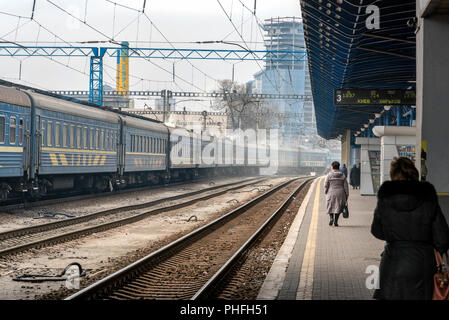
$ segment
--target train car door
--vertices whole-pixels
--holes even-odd
[[[34,172],[32,172],[32,178],[39,170],[39,169],[41,162],[41,147],[45,138],[44,135],[44,131],[45,125],[44,120],[41,120],[41,116],[36,114],[35,118],[34,143],[34,148],[32,151],[34,154],[34,165],[33,163],[34,168]]]
[[[23,170],[28,180],[30,177],[30,169],[31,165],[30,152],[31,148],[30,129],[30,120],[28,119],[23,119],[25,120],[20,119],[19,121],[25,121],[25,123],[24,124],[19,122],[19,135],[22,134],[23,138],[23,144],[24,152],[23,150],[24,157],[23,166]],[[22,125],[22,129],[24,132],[20,133],[20,125]]]
[[[125,125],[126,125],[125,121],[121,118],[120,119],[120,123],[118,135],[119,135],[118,143],[117,148],[118,155],[119,175],[123,176],[125,168],[126,158],[125,160],[126,154],[126,132]]]

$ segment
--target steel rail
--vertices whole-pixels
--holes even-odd
[[[106,296],[111,292],[120,288],[125,283],[132,280],[145,272],[149,268],[159,261],[162,261],[174,255],[191,243],[197,241],[210,233],[221,225],[233,219],[263,200],[277,192],[291,183],[300,179],[299,177],[289,180],[267,191],[261,195],[232,210],[226,214],[203,226],[189,233],[127,266],[94,283],[72,295],[64,300],[93,299],[100,299]]]
[[[0,250],[0,257],[33,248],[38,248],[75,239],[82,236],[104,231],[121,226],[139,221],[148,217],[154,215],[167,211],[174,210],[191,205],[197,202],[207,200],[211,198],[219,196],[230,191],[248,186],[254,184],[255,179],[250,182],[242,185],[241,183],[237,186],[220,191],[201,197],[193,199],[180,203],[155,209],[120,219],[93,226],[86,227],[81,229],[53,236],[7,248]],[[76,224],[91,220],[105,215],[104,211],[81,217],[48,224],[44,226],[37,226],[14,230],[10,232],[27,232],[22,229],[28,229],[35,233],[53,230],[59,228],[72,225],[69,223]],[[108,215],[118,212],[122,212],[122,208],[106,210]],[[137,210],[128,208],[133,207],[145,206],[145,204],[139,204],[125,207],[125,211]],[[212,190],[209,189],[191,192],[197,194]],[[159,203],[170,200],[164,199],[153,201]],[[183,198],[183,195],[171,197],[170,201],[174,198]],[[224,186],[217,186],[210,189],[223,188],[227,188]],[[260,182],[266,179],[259,179]],[[40,227],[46,230],[39,230]],[[54,226],[59,224],[59,227]],[[22,235],[29,235],[27,233]],[[61,225],[65,223],[66,225]]]
[[[41,200],[11,204],[0,205],[0,211],[8,211],[16,209],[29,208],[40,206],[56,204],[68,201],[74,201],[83,200],[101,197],[107,197],[112,195],[116,195],[147,190],[162,188],[181,185],[188,183],[194,183],[203,181],[211,179],[210,178],[201,178],[188,181],[176,181],[165,184],[140,186],[136,187],[128,187],[124,189],[120,189],[109,192],[108,191],[96,193],[86,194],[81,194],[73,193],[73,195],[69,195],[61,197],[53,198],[49,198]],[[55,193],[47,196],[48,197],[54,197]],[[22,200],[24,199],[15,198],[15,200]]]
[[[296,194],[298,194],[307,184],[311,179],[306,180],[291,193],[288,197],[275,211],[253,234],[233,255],[204,285],[190,300],[197,300],[206,298],[217,285],[236,264],[240,260],[244,254],[251,246],[256,240],[260,238],[263,233],[267,228],[279,215],[283,210],[287,208],[290,202]]]
[[[252,178],[247,180],[229,183],[195,191],[165,198],[158,199],[143,203],[115,208],[105,210],[96,212],[82,216],[73,218],[69,218],[61,221],[57,221],[21,228],[0,232],[0,240],[9,239],[15,237],[32,234],[59,228],[79,223],[88,221],[99,217],[121,212],[141,209],[147,207],[154,206],[166,201],[172,201],[219,189],[251,181],[262,180],[257,178]]]

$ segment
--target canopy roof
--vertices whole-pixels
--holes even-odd
[[[382,106],[355,106],[336,107],[333,103],[334,89],[351,88],[400,89],[415,88],[416,80],[415,53],[416,49],[415,24],[415,1],[401,0],[302,0],[301,3],[310,74],[316,115],[318,134],[326,139],[336,138],[347,129],[357,130],[373,116],[373,114],[382,110]],[[371,5],[379,7],[380,29],[367,29],[366,19],[372,16],[372,12],[366,9]]]

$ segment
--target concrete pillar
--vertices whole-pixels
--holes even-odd
[[[356,137],[356,144],[361,145],[360,160],[361,158],[361,180],[360,191],[361,195],[375,195],[377,192],[380,185],[380,138],[366,138]]]
[[[351,160],[351,139],[350,130],[346,130],[343,137],[342,136],[341,153],[341,165],[346,164],[346,167],[349,168]]]
[[[417,75],[416,84],[417,94],[416,115],[417,137],[417,150],[416,165],[421,171],[421,147],[426,151],[427,159],[426,163],[427,171],[426,180],[433,184],[440,196],[440,203],[445,214],[449,215],[449,197],[444,195],[449,194],[449,172],[447,168],[449,157],[449,141],[448,137],[449,127],[449,20],[448,14],[434,14],[433,10],[438,7],[439,1],[429,0],[427,1],[416,1],[417,5],[418,27],[416,43],[417,47],[416,53]]]
[[[390,165],[394,157],[407,156],[410,158],[414,159],[416,152],[415,148],[416,142],[416,128],[407,126],[375,126],[372,133],[381,138],[380,185],[385,181],[390,180]],[[411,153],[408,154],[399,152],[407,151]]]

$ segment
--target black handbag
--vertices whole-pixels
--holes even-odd
[[[349,212],[347,204],[343,207],[343,209],[342,214],[343,212],[343,218],[349,218]]]

